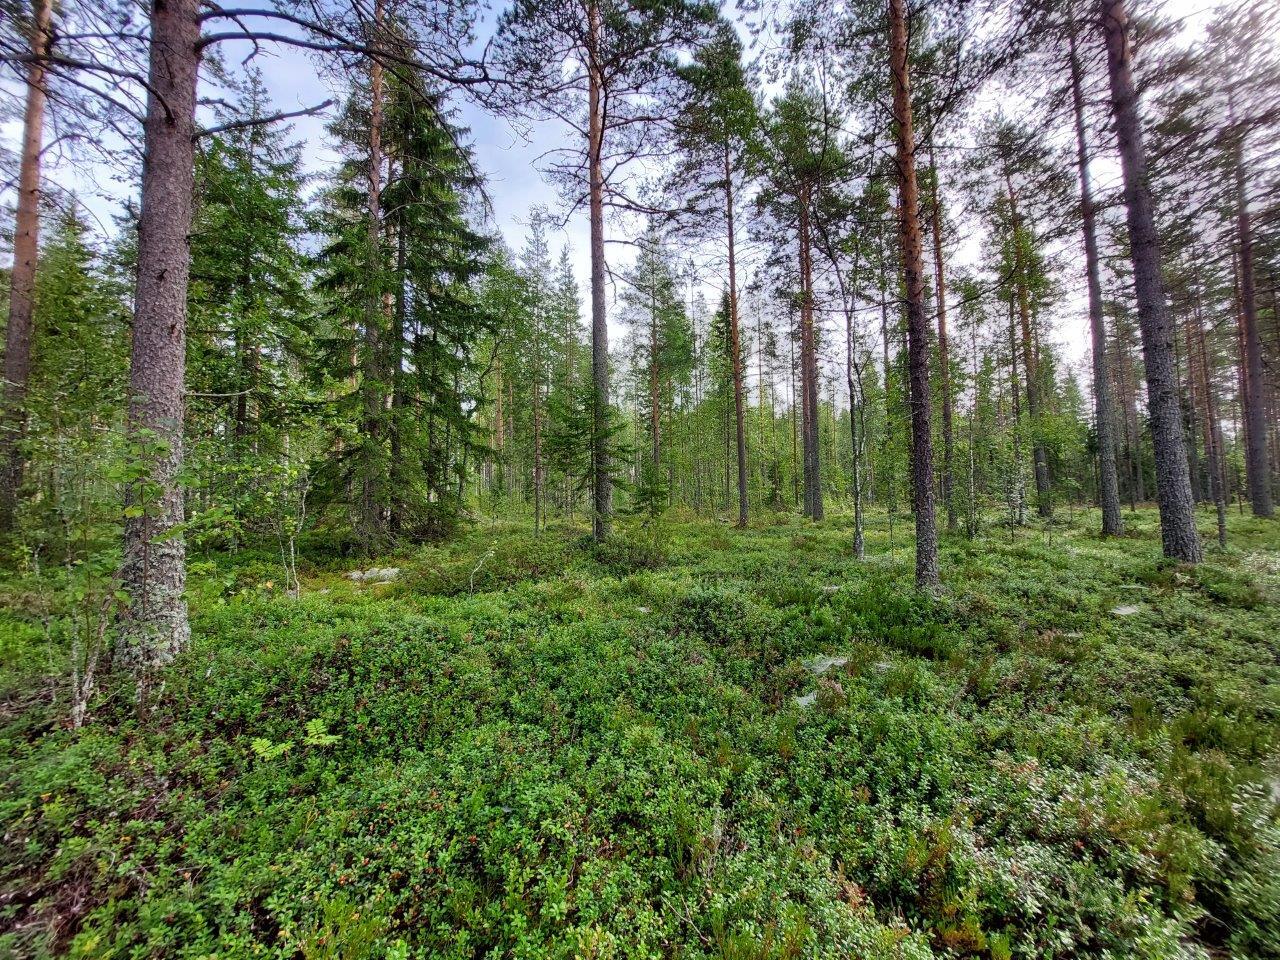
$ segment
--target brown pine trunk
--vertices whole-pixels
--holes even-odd
[[[1196,343],[1198,347],[1201,384],[1204,401],[1205,425],[1205,445],[1210,477],[1210,489],[1215,508],[1219,548],[1224,550],[1227,542],[1226,529],[1226,478],[1223,454],[1223,444],[1220,419],[1218,414],[1203,323],[1200,293],[1198,285],[1194,315]]]
[[[385,531],[383,516],[382,451],[383,397],[382,330],[384,304],[381,296],[373,294],[365,306],[360,389],[362,406],[361,443],[356,524],[358,535],[367,548],[379,541]],[[382,226],[381,203],[383,154],[381,140],[383,121],[383,66],[377,58],[371,58],[369,64],[370,88],[370,116],[366,206],[368,267],[371,272],[380,272]],[[370,42],[375,46],[380,42],[383,17],[383,4],[377,0],[374,5],[373,36]]]
[[[587,12],[590,36],[588,105],[589,109],[588,150],[590,242],[591,252],[592,348],[592,371],[594,391],[592,453],[593,483],[593,536],[596,541],[603,541],[610,534],[612,507],[612,490],[608,446],[609,374],[605,282],[603,141],[604,137],[604,99],[603,80],[598,62],[602,37],[602,14],[596,2],[590,2]]]
[[[1077,170],[1081,201],[1082,230],[1085,252],[1092,348],[1096,427],[1099,453],[1098,469],[1099,497],[1102,514],[1102,532],[1104,536],[1118,536],[1124,534],[1116,466],[1116,451],[1113,408],[1107,359],[1105,326],[1096,231],[1096,211],[1092,197],[1088,168],[1089,158],[1085,120],[1082,70],[1077,51],[1075,29],[1072,23],[1070,39],[1070,66],[1077,155]]]
[[[1026,522],[1026,501],[1025,480],[1023,470],[1021,404],[1018,367],[1017,333],[1015,325],[1013,301],[1011,296],[1008,308],[1008,330],[1010,365],[1011,401],[1011,412],[1013,424],[1013,458],[1014,474],[1011,479],[1012,507],[1011,512],[1014,526],[1023,526]]]
[[[937,302],[938,351],[942,407],[943,447],[944,451],[941,490],[947,513],[947,528],[950,533],[957,529],[958,521],[954,500],[953,445],[953,419],[946,303],[946,290],[942,244],[942,224],[940,186],[931,140],[929,158],[934,195],[932,209],[932,230],[935,283]]]
[[[823,500],[820,482],[820,462],[818,444],[818,422],[819,418],[816,349],[813,310],[812,275],[812,257],[810,227],[809,192],[807,188],[801,191],[799,207],[799,239],[801,298],[801,384],[804,402],[803,454],[806,515],[820,521],[824,516]]]
[[[1237,230],[1239,253],[1239,281],[1241,328],[1243,347],[1242,361],[1247,371],[1243,401],[1246,430],[1246,476],[1253,513],[1261,517],[1271,517],[1273,510],[1268,462],[1262,349],[1258,323],[1252,234],[1243,160],[1243,133],[1237,133],[1233,147],[1233,159]]]
[[[724,151],[725,183],[726,226],[728,248],[730,349],[732,353],[732,369],[736,423],[738,498],[738,527],[744,529],[748,526],[748,510],[747,459],[744,414],[744,394],[740,334],[736,268],[735,223],[731,156],[727,144]]]
[[[30,44],[34,60],[28,67],[23,134],[13,252],[8,320],[5,342],[3,400],[3,411],[0,423],[0,533],[12,530],[19,489],[23,480],[25,460],[21,445],[26,425],[25,400],[31,365],[35,276],[38,256],[40,172],[44,120],[46,65],[40,58],[47,57],[52,44],[51,19],[52,0],[35,0]]]
[[[1103,31],[1106,41],[1113,112],[1125,186],[1124,194],[1148,390],[1149,415],[1153,437],[1163,549],[1166,556],[1189,563],[1199,562],[1202,557],[1183,442],[1179,392],[1173,361],[1173,327],[1168,316],[1161,266],[1159,238],[1156,231],[1131,62],[1129,23],[1123,0],[1099,0]]]
[[[928,360],[928,330],[924,300],[924,270],[909,72],[909,60],[905,0],[889,0],[890,54],[894,117],[897,129],[896,162],[900,193],[899,228],[907,302],[909,371],[913,446],[912,467],[916,538],[916,583],[921,588],[936,589],[940,583],[938,548],[932,480],[932,447]]]
[[[183,522],[183,497],[177,480],[183,464],[183,403],[187,304],[194,181],[194,119],[199,55],[198,0],[158,0],[152,7],[148,97],[138,243],[138,265],[132,340],[127,434],[132,454],[146,471],[145,479],[128,490],[121,582],[130,599],[123,616],[115,657],[118,664],[141,674],[168,663],[189,645],[190,634],[185,597],[185,540],[172,530]]]
[[[852,467],[851,475],[854,506],[854,546],[856,559],[865,560],[865,542],[863,516],[863,487],[861,469],[859,420],[861,416],[861,371],[855,359],[856,350],[854,330],[854,318],[858,268],[856,249],[853,272],[853,292],[847,292],[838,265],[833,262],[840,285],[845,306],[846,334],[846,377],[850,400],[850,432]]]

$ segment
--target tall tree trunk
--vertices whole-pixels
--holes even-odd
[[[1105,327],[1096,230],[1096,211],[1092,197],[1088,166],[1089,161],[1081,65],[1078,54],[1074,22],[1070,36],[1070,64],[1083,240],[1085,253],[1091,335],[1096,427],[1099,451],[1099,498],[1102,514],[1102,532],[1105,537],[1123,535],[1123,525],[1116,468],[1116,447],[1114,433],[1114,419],[1107,359]]]
[[[649,278],[650,298],[649,349],[648,366],[649,408],[651,452],[651,461],[656,476],[661,463],[661,435],[658,313],[656,301],[656,279],[651,269]]]
[[[605,292],[604,195],[603,154],[604,128],[604,101],[603,78],[599,62],[602,37],[602,15],[598,4],[592,0],[587,10],[589,33],[589,122],[588,139],[589,207],[591,260],[593,418],[592,445],[593,495],[593,538],[600,542],[610,534],[612,510],[612,488],[608,448],[609,408],[608,336]]]
[[[932,228],[935,284],[937,303],[938,356],[942,407],[943,459],[941,491],[947,514],[947,530],[952,533],[957,529],[958,519],[954,501],[954,470],[953,417],[946,302],[946,290],[943,255],[941,198],[939,178],[933,151],[932,138],[930,138],[929,149],[930,171],[933,189]]]
[[[797,380],[799,373],[795,356],[795,337],[791,337],[790,350],[790,358],[791,374],[790,378],[791,402],[790,406],[792,434],[792,445],[793,502],[798,504],[800,500],[800,469],[798,465],[797,442],[798,428],[796,398],[798,393]],[[804,515],[809,516],[807,499],[804,506]],[[807,401],[802,398],[802,406],[807,405]]]
[[[730,349],[732,356],[732,369],[736,425],[738,492],[738,527],[744,529],[748,526],[748,502],[746,438],[744,416],[744,394],[736,269],[736,245],[733,182],[732,178],[733,172],[729,147],[726,142],[724,153],[726,225],[728,248]]]
[[[35,0],[30,41],[33,59],[27,70],[26,100],[19,175],[19,181],[4,362],[3,408],[0,434],[0,532],[11,531],[25,464],[22,443],[26,425],[25,400],[31,365],[35,276],[38,254],[39,206],[41,179],[40,171],[46,98],[46,65],[41,58],[48,57],[52,42],[51,20],[52,0]]]
[[[384,534],[383,502],[386,492],[381,482],[383,471],[382,439],[384,415],[384,394],[382,352],[383,297],[379,288],[382,284],[376,284],[365,305],[360,391],[362,413],[357,518],[358,533],[366,548],[372,547]],[[369,60],[370,108],[366,203],[368,268],[373,278],[382,273],[381,251],[382,241],[381,195],[382,189],[383,66],[376,57]],[[375,0],[370,44],[375,47],[381,42],[384,10],[381,0]]]
[[[801,190],[799,217],[799,242],[801,282],[801,384],[804,397],[804,419],[803,442],[806,514],[815,520],[823,520],[824,510],[820,476],[818,379],[813,304],[812,273],[812,243],[809,205],[811,196],[808,188]]]
[[[846,377],[850,400],[850,431],[852,466],[852,491],[854,503],[854,546],[856,559],[865,559],[865,543],[863,513],[863,498],[861,468],[859,419],[862,411],[861,370],[855,358],[856,350],[854,327],[855,303],[851,296],[845,294],[846,344]],[[857,288],[857,261],[855,252],[853,284],[855,297]],[[845,284],[836,267],[843,293]]]
[[[924,270],[909,72],[909,55],[905,0],[889,0],[890,53],[894,116],[897,130],[896,161],[900,195],[899,228],[907,302],[909,373],[912,413],[913,454],[912,459],[913,491],[916,531],[916,583],[924,589],[936,589],[940,583],[932,476],[931,404],[928,368],[928,330],[924,300]]]
[[[1132,75],[1129,24],[1123,0],[1099,0],[1103,31],[1106,41],[1113,113],[1124,178],[1126,211],[1143,348],[1157,479],[1157,490],[1164,555],[1189,563],[1199,562],[1203,555],[1196,527],[1194,505],[1184,451],[1179,394],[1173,359],[1173,328],[1168,316],[1161,267],[1161,256],[1148,180],[1136,91]]]
[[[131,357],[127,435],[132,454],[145,470],[145,478],[128,489],[121,582],[129,597],[115,654],[117,663],[140,674],[168,663],[189,645],[190,633],[185,596],[185,540],[174,528],[183,522],[183,496],[177,480],[183,464],[183,423],[186,323],[194,181],[194,119],[199,56],[198,0],[156,0],[151,13],[148,95],[138,243],[138,262]]]
[[[1247,371],[1243,401],[1246,426],[1246,476],[1253,513],[1260,517],[1272,517],[1273,508],[1267,450],[1267,435],[1264,399],[1264,380],[1262,350],[1258,322],[1252,235],[1243,158],[1243,131],[1236,131],[1232,152],[1239,254],[1239,281],[1241,328],[1244,354],[1242,360]]]
[[[1200,359],[1199,365],[1205,412],[1205,444],[1210,476],[1210,489],[1215,508],[1219,549],[1225,549],[1227,540],[1226,531],[1226,485],[1221,428],[1217,408],[1203,323],[1200,291],[1198,281],[1194,314],[1195,335]]]
[[[542,436],[543,422],[542,383],[541,334],[535,319],[535,336],[534,353],[537,372],[532,382],[533,447],[534,499],[534,530],[535,536],[540,534],[545,522],[544,487],[545,477]]]
[[[1008,332],[1010,357],[1011,411],[1013,422],[1013,475],[1011,479],[1012,509],[1012,518],[1015,526],[1023,526],[1026,522],[1026,502],[1025,477],[1023,469],[1021,403],[1018,370],[1018,357],[1017,334],[1014,317],[1013,297],[1011,295],[1008,310]]]
[[[1030,315],[1028,266],[1023,255],[1023,231],[1017,205],[1017,200],[1010,176],[1006,169],[1005,177],[1014,235],[1015,253],[1014,271],[1017,287],[1018,313],[1021,336],[1021,350],[1026,387],[1027,411],[1032,435],[1033,469],[1037,498],[1037,513],[1044,518],[1050,517],[1052,513],[1046,450],[1039,436],[1041,430],[1039,384]]]

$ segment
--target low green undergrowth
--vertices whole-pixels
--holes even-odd
[[[1280,527],[1233,517],[1233,548],[1191,571],[1159,559],[1152,512],[1129,518],[1135,535],[1110,543],[1093,536],[1090,516],[1040,531],[943,542],[944,595],[924,597],[911,588],[911,557],[873,517],[866,563],[853,561],[846,518],[815,525],[781,519],[741,533],[710,524],[672,525],[661,540],[593,547],[574,529],[537,536],[519,525],[477,527],[450,544],[378,561],[402,570],[391,584],[353,583],[330,554],[310,556],[300,598],[285,595],[271,554],[202,558],[192,566],[193,650],[171,669],[145,720],[118,679],[103,682],[85,728],[70,730],[58,691],[58,640],[37,629],[22,581],[6,587],[1,623],[0,957],[718,957],[1280,957],[1280,837],[1276,759],[1280,720]]]

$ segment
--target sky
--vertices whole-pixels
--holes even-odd
[[[469,129],[468,137],[477,166],[484,174],[493,223],[514,251],[522,248],[531,208],[541,204],[558,216],[564,207],[560,194],[539,171],[539,159],[547,150],[565,144],[570,133],[555,121],[522,121],[518,123],[482,110],[472,102],[458,98],[456,122]],[[282,111],[300,110],[329,99],[340,100],[346,91],[327,82],[310,55],[293,47],[265,46],[254,62],[261,71],[275,107]],[[93,221],[109,231],[123,201],[136,191],[136,184],[122,183],[99,167],[81,171],[57,165],[46,173],[64,188],[75,191]],[[1073,274],[1064,278],[1069,292],[1052,316],[1053,337],[1073,366],[1082,367],[1088,360],[1088,324],[1082,283]],[[308,173],[323,174],[332,170],[337,159],[325,129],[327,115],[301,117],[291,120],[292,139],[303,142],[302,161]],[[554,258],[567,243],[586,313],[589,284],[589,244],[585,211],[579,211],[551,241]],[[1211,0],[1156,0],[1166,15],[1181,20],[1186,38],[1198,36],[1212,9]],[[955,261],[974,263],[982,251],[978,233],[961,221]],[[0,144],[15,150],[21,133],[20,110],[17,118],[0,122]],[[1093,175],[1102,187],[1119,179],[1118,168],[1104,159],[1094,163]],[[723,280],[712,271],[708,271],[702,288],[708,302],[714,303]],[[237,64],[249,52],[246,44],[222,44],[227,64]],[[631,252],[627,246],[609,245],[610,264],[615,269],[630,260]],[[616,345],[622,333],[610,292],[610,341]],[[0,85],[10,97],[22,92],[13,82]],[[620,227],[612,225],[606,229],[617,238]],[[11,190],[0,200],[12,204]],[[266,0],[249,0],[255,4],[268,5]],[[743,318],[748,330],[753,319]],[[747,256],[746,273],[752,268]]]

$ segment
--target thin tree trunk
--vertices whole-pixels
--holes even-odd
[[[44,125],[46,65],[41,59],[48,56],[52,43],[51,18],[52,0],[35,0],[30,43],[34,59],[27,69],[26,99],[10,287],[10,295],[4,359],[3,418],[0,422],[0,533],[13,529],[14,515],[25,466],[22,442],[26,424],[25,400],[31,365],[35,277],[38,255],[39,207],[41,180],[40,171]]]
[[[855,303],[846,295],[846,376],[850,399],[850,430],[852,465],[852,491],[854,502],[854,546],[856,559],[865,559],[865,544],[863,514],[859,419],[862,410],[861,395],[861,371],[857,366],[855,355],[856,349],[853,325]],[[856,296],[857,262],[855,258],[854,275],[854,288]],[[843,289],[843,278],[839,278]]]
[[[198,0],[166,0],[152,8],[147,112],[144,127],[145,139],[127,429],[130,452],[146,470],[145,480],[131,485],[128,491],[121,582],[129,597],[116,647],[115,662],[140,674],[168,663],[189,645],[190,633],[185,596],[185,540],[174,528],[183,523],[183,497],[178,481],[183,462],[183,418],[187,303],[194,182],[194,121],[199,60]]]
[[[1082,230],[1085,252],[1091,334],[1096,426],[1099,451],[1099,498],[1102,514],[1102,532],[1104,536],[1118,536],[1124,534],[1116,467],[1116,452],[1113,411],[1107,360],[1105,327],[1096,230],[1096,211],[1092,197],[1088,166],[1089,160],[1084,105],[1082,71],[1077,50],[1075,28],[1072,23],[1070,39],[1070,65],[1077,154],[1077,168],[1081,201]]]
[[[804,399],[803,451],[804,455],[806,512],[813,520],[823,520],[824,510],[820,478],[818,378],[816,356],[816,339],[814,326],[812,276],[812,257],[810,227],[809,192],[806,188],[800,198],[799,231],[801,286],[801,383]]]
[[[609,378],[608,359],[608,337],[605,290],[604,201],[603,149],[604,133],[604,100],[603,79],[599,61],[602,38],[602,15],[598,4],[592,0],[587,11],[589,34],[589,123],[588,138],[589,206],[591,262],[593,414],[592,453],[593,487],[593,536],[596,541],[603,541],[610,534],[612,511],[612,489],[608,445]]]
[[[735,408],[738,479],[738,528],[747,528],[749,510],[747,476],[748,469],[744,412],[744,394],[736,268],[736,251],[733,183],[732,177],[733,173],[729,148],[726,143],[724,154],[725,182],[726,228],[728,248],[730,349],[732,356],[732,370]]]
[[[916,534],[916,583],[925,590],[939,587],[938,547],[932,479],[932,448],[928,362],[928,328],[924,305],[924,270],[909,71],[909,60],[905,0],[889,0],[890,53],[894,114],[897,130],[896,161],[900,195],[899,212],[900,240],[907,300],[909,371],[912,411],[913,458],[912,465]]]
[[[943,462],[941,490],[947,514],[947,528],[950,533],[957,529],[958,519],[954,501],[954,463],[952,391],[947,323],[946,290],[943,255],[940,185],[933,151],[932,138],[930,138],[929,149],[930,172],[933,186],[932,229],[935,283],[937,302],[938,355],[942,408]]]
[[[361,374],[362,434],[361,443],[359,497],[357,511],[358,533],[367,549],[380,539],[384,531],[382,482],[381,446],[384,405],[382,349],[383,299],[375,288],[365,306],[364,352]],[[369,270],[376,275],[381,271],[381,196],[382,188],[383,66],[376,57],[369,60],[370,108],[367,181],[366,185],[367,253]],[[384,7],[381,0],[375,0],[371,43],[376,46],[381,40]]]
[[[661,419],[660,415],[658,315],[656,301],[656,280],[651,269],[649,278],[650,302],[649,345],[648,370],[650,435],[651,445],[651,459],[656,478],[661,461]]]
[[[1239,257],[1239,287],[1241,307],[1241,338],[1243,342],[1243,363],[1247,371],[1243,401],[1246,426],[1246,476],[1253,513],[1261,517],[1272,517],[1273,509],[1267,451],[1267,436],[1264,400],[1264,380],[1262,350],[1258,324],[1252,235],[1243,159],[1243,133],[1237,132],[1233,146],[1233,165]]]
[[[1209,365],[1209,358],[1203,325],[1200,288],[1197,280],[1194,316],[1194,331],[1200,359],[1199,366],[1205,413],[1205,445],[1210,477],[1210,490],[1215,508],[1219,549],[1225,549],[1227,540],[1226,531],[1226,509],[1225,472],[1223,462],[1222,436]],[[1194,363],[1189,357],[1189,362],[1194,367]]]
[[[1026,495],[1023,469],[1021,405],[1018,369],[1017,335],[1015,326],[1013,300],[1011,295],[1008,311],[1008,331],[1010,358],[1011,402],[1011,412],[1013,420],[1013,441],[1012,514],[1015,525],[1020,527],[1026,524]]]
[[[1046,450],[1038,436],[1040,429],[1039,385],[1030,316],[1027,264],[1022,254],[1023,231],[1011,179],[1007,170],[1005,176],[1014,234],[1015,254],[1014,272],[1017,286],[1018,312],[1028,415],[1032,436],[1034,481],[1036,486],[1038,514],[1045,519],[1052,515]]]
[[[1173,360],[1173,329],[1168,316],[1161,267],[1161,255],[1150,194],[1135,85],[1132,77],[1129,24],[1123,0],[1100,0],[1103,30],[1106,41],[1113,112],[1124,178],[1127,219],[1148,390],[1149,417],[1153,436],[1163,548],[1166,556],[1189,563],[1199,562],[1202,556],[1183,444],[1180,404]]]

